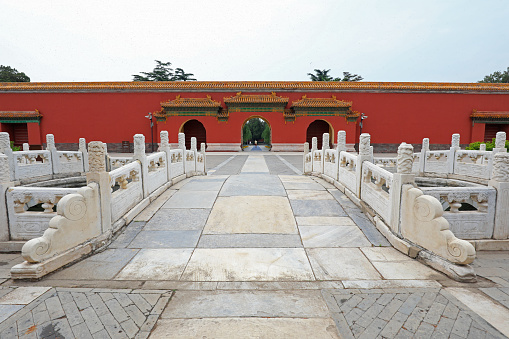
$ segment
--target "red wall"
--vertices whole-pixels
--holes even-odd
[[[305,94],[309,97],[330,97],[334,95],[340,100],[353,101],[352,109],[366,114],[363,131],[371,134],[371,142],[398,144],[404,141],[408,143],[421,143],[423,137],[429,137],[432,144],[450,144],[452,133],[461,133],[461,144],[477,140],[481,134],[481,129],[472,125],[470,115],[473,109],[485,111],[509,111],[509,94],[434,93],[340,92],[282,92],[277,92],[278,96],[289,97],[289,106]],[[0,111],[31,111],[38,109],[43,116],[40,125],[41,138],[50,133],[54,134],[56,143],[77,143],[79,137],[85,137],[87,141],[98,140],[109,143],[118,143],[124,140],[131,140],[135,133],[145,133],[147,143],[151,141],[149,122],[144,116],[151,112],[160,110],[160,102],[174,99],[178,93],[183,97],[203,98],[207,95],[222,103],[224,97],[235,95],[235,92],[167,92],[57,93],[10,93],[2,92],[0,96]],[[282,113],[259,113],[231,112],[228,122],[219,122],[213,117],[197,117],[204,125],[207,131],[207,143],[240,143],[242,125],[250,116],[260,116],[268,120],[272,127],[272,143],[304,143],[307,126],[319,117],[298,117],[294,123],[285,123]],[[155,130],[169,130],[170,142],[176,143],[180,126],[192,117],[170,117],[166,123],[157,123]],[[343,117],[325,117],[322,119],[332,123],[335,135],[339,129],[347,129],[347,143],[354,143],[357,139],[354,133],[354,129],[358,130],[358,125],[351,123],[347,124]],[[261,94],[246,91],[242,94]],[[159,137],[155,133],[155,140],[159,141]],[[38,134],[32,131],[31,136]]]

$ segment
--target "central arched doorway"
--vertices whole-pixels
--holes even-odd
[[[322,149],[322,141],[324,133],[329,133],[329,147],[332,148],[333,138],[334,133],[331,125],[327,121],[323,120],[315,120],[308,126],[306,134],[306,142],[308,142],[311,149],[312,145],[312,138],[317,136],[317,145],[318,149]]]
[[[185,133],[185,141],[186,149],[190,149],[191,145],[191,138],[194,137],[197,139],[197,148],[200,149],[202,143],[206,143],[206,130],[204,126],[200,121],[193,119],[194,120],[189,120],[182,125],[180,129],[180,133]]]
[[[269,122],[264,118],[260,116],[252,116],[245,120],[242,126],[241,137],[242,149],[263,150],[270,150],[271,146],[272,132]]]

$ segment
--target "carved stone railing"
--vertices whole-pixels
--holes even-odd
[[[173,179],[185,174],[184,167],[184,160],[183,153],[184,151],[180,149],[172,149],[170,152],[171,156],[170,161],[170,170],[172,178]]]
[[[109,171],[110,181],[110,187],[112,188],[111,201],[111,221],[113,224],[143,199],[143,191],[141,177],[141,166],[139,161],[135,161],[110,172]]]
[[[187,175],[189,176],[193,175],[196,170],[196,151],[194,150],[186,150],[185,153],[185,170]]]
[[[307,174],[311,173],[312,172],[313,162],[313,158],[312,154],[309,150],[309,146],[308,143],[305,143],[305,148],[303,164],[304,162],[304,173]]]
[[[424,187],[420,189],[424,194],[432,196],[439,200],[442,204],[444,211],[443,215],[449,222],[451,231],[457,236],[463,239],[489,239],[493,237],[496,198],[496,190],[491,187],[486,187],[480,186],[478,187]]]
[[[427,151],[426,154],[425,168],[425,172],[430,172],[442,174],[446,174],[449,173],[449,160],[451,151],[447,150],[443,151],[441,150],[439,151]]]
[[[357,155],[345,152],[340,152],[339,162],[338,177],[338,181],[351,191],[356,193],[357,181],[356,175],[357,169]]]
[[[19,186],[21,187],[12,187],[8,189],[6,193],[7,211],[9,227],[9,236],[12,241],[29,240],[41,236],[48,227],[49,222],[56,214],[54,207],[63,197],[69,194],[77,192],[78,188],[50,188],[28,187]],[[33,211],[34,207],[39,207],[37,211]]]
[[[57,151],[58,158],[59,164],[59,173],[75,173],[79,172],[80,173],[85,172],[83,161],[83,157],[82,152],[78,151]]]
[[[335,180],[339,179],[338,178],[339,162],[338,151],[335,149],[327,149],[326,151],[325,149],[324,164],[324,174]]]
[[[390,171],[389,169],[395,169],[397,166],[397,158],[395,157],[374,157],[373,160],[373,164],[374,164],[383,168]]]
[[[461,150],[455,152],[454,174],[472,177],[476,178],[491,179],[493,160],[493,152],[489,151]]]
[[[108,157],[109,161],[109,165],[110,171],[114,170],[130,163],[133,162],[133,158],[131,157],[114,157],[110,156]]]
[[[166,152],[156,152],[158,153],[151,154],[147,156],[148,172],[148,179],[147,177],[148,193],[150,194],[163,185],[168,181],[167,174],[168,169],[166,161]]]
[[[323,173],[323,151],[321,150],[316,150],[312,152],[313,162],[313,172],[319,173]]]
[[[362,166],[361,199],[364,201],[379,214],[386,223],[389,224],[391,215],[391,197],[390,190],[392,186],[393,176],[391,172],[387,171],[372,163],[365,161]]]
[[[36,151],[22,151],[12,152],[14,159],[14,178],[17,180],[45,176],[51,176],[53,173],[53,167],[51,159],[51,155],[50,151],[44,150],[40,150]]]

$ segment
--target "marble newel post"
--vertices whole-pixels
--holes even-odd
[[[425,165],[427,157],[426,156],[427,152],[430,151],[429,144],[429,138],[423,138],[422,144],[421,153],[419,160],[419,173],[422,175],[425,171]]]
[[[86,146],[86,142],[85,138],[80,138],[79,141],[79,146],[78,151],[82,153],[82,157],[83,165],[84,172],[88,172],[89,165],[88,160],[88,152]]]
[[[412,174],[413,158],[413,146],[410,144],[403,143],[398,147],[397,166],[397,173],[393,173],[393,181],[391,189],[390,187],[391,215],[389,225],[393,232],[401,235],[401,229],[400,222],[401,218],[400,211],[402,192],[402,188],[404,184],[415,184],[415,174]]]
[[[311,160],[313,165],[312,166],[311,172],[313,172],[315,171],[314,164],[315,150],[316,152],[318,150],[317,145],[317,137],[313,137],[312,139],[311,154]]]
[[[342,130],[337,132],[337,145],[336,147],[338,156],[339,158],[339,153],[343,151],[346,151],[346,132]]]
[[[503,152],[507,152],[507,149],[505,148],[506,136],[506,132],[497,132],[495,142],[495,146],[493,150],[494,153]]]
[[[324,173],[325,167],[325,160],[326,152],[329,148],[330,150],[330,137],[329,133],[323,133],[322,140],[322,153],[321,164],[322,168],[321,169],[321,173]]]
[[[55,144],[54,135],[52,134],[47,134],[46,137],[46,150],[50,151],[53,174],[55,174],[60,173],[59,158]]]
[[[452,135],[451,145],[449,155],[447,160],[448,166],[448,173],[452,174],[454,171],[455,156],[455,152],[461,149],[460,146],[460,134],[457,134],[457,133]]]
[[[366,133],[360,134],[359,153],[357,157],[356,170],[356,190],[355,195],[360,198],[360,193],[362,178],[362,162],[367,161],[373,162],[373,156],[371,151],[370,140],[370,134]]]
[[[147,157],[145,151],[145,136],[142,134],[136,134],[134,137],[134,150],[133,161],[139,160],[141,167],[142,178],[143,196],[145,198],[147,198],[149,194],[148,191],[148,185],[147,181],[148,177],[148,168]]]
[[[188,173],[186,171],[186,160],[185,162],[186,157],[186,153],[185,138],[185,134],[183,133],[179,133],[178,136],[178,149],[182,150],[182,157],[183,161],[184,173]]]
[[[497,191],[495,218],[495,223],[493,237],[495,239],[509,239],[509,158],[509,153],[504,152],[500,152],[494,155],[492,178],[488,183],[488,185],[494,187]]]
[[[201,143],[200,146],[200,152],[202,156],[203,166],[203,175],[205,175],[207,174],[206,159],[206,145],[205,143]]]
[[[9,172],[10,181],[14,181],[15,179],[14,166],[14,158],[13,153],[10,146],[10,138],[8,133],[6,132],[0,132],[0,153],[3,153],[8,159],[8,174]]]
[[[102,233],[110,230],[112,226],[111,221],[111,194],[110,177],[108,172],[106,172],[106,151],[103,143],[99,141],[91,141],[88,146],[88,150],[89,170],[86,174],[87,180],[87,184],[93,183],[97,183],[99,186],[101,221],[101,229]]]
[[[306,158],[308,154],[310,151],[309,147],[309,143],[307,142],[305,142],[304,145],[304,151],[302,167],[303,171],[303,174],[306,174],[310,172],[306,170]],[[312,155],[311,158],[312,159]],[[311,161],[312,164],[312,160]]]
[[[10,175],[9,163],[9,159],[7,155],[0,153],[0,241],[9,241],[9,234],[8,219],[6,205],[5,194],[7,189],[14,184],[11,180]]]
[[[171,150],[169,142],[169,136],[167,131],[161,131],[160,134],[160,141],[161,139],[159,150],[161,152],[165,152],[166,156],[167,174],[167,179],[169,182],[172,180],[171,169]]]

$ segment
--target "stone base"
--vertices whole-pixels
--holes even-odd
[[[430,252],[425,250],[421,250],[417,256],[417,260],[445,274],[451,278],[457,281],[471,283],[476,282],[477,278],[474,269],[469,265],[460,265],[454,264]]]
[[[1,242],[0,243],[0,253],[19,252],[21,252],[21,250],[26,241],[3,241]]]
[[[16,265],[11,268],[11,279],[38,279],[66,265],[79,260],[83,257],[86,256],[92,252],[93,247],[91,243],[86,243],[73,248],[67,251],[49,259],[39,263],[30,263],[26,262]]]
[[[487,239],[484,239],[480,240],[466,240],[468,241],[473,245],[477,252],[478,251],[509,251],[509,239],[503,240]]]
[[[206,151],[209,152],[221,152],[219,151],[228,152],[232,152],[230,151],[238,152],[242,151],[242,149],[240,143],[208,143],[207,146]]]
[[[304,144],[302,143],[295,144],[289,143],[273,143],[272,146],[271,151],[276,152],[303,152],[304,150]]]

